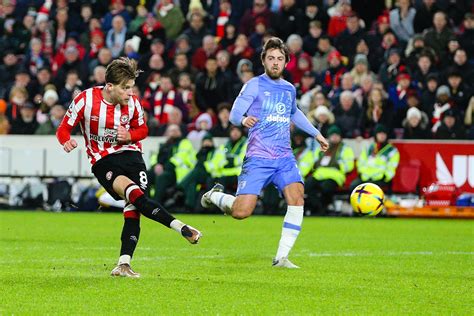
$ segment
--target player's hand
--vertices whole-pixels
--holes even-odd
[[[131,141],[131,137],[130,133],[125,127],[121,126],[119,126],[117,132],[117,141],[120,143],[130,143]]]
[[[63,149],[68,153],[70,152],[77,147],[77,142],[73,139],[71,139],[67,141],[63,144]]]
[[[246,116],[242,121],[242,125],[248,128],[250,128],[254,126],[258,121],[258,119],[256,117],[252,116]]]
[[[316,138],[316,139],[319,143],[321,147],[321,151],[324,152],[326,152],[329,148],[329,144],[322,134],[319,134]]]

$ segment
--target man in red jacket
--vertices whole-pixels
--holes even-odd
[[[141,105],[132,90],[138,73],[136,62],[127,58],[121,58],[111,62],[106,69],[106,84],[102,87],[95,87],[85,90],[75,97],[57,131],[57,137],[64,149],[68,153],[77,147],[77,142],[70,138],[71,131],[79,123],[84,136],[87,154],[92,165],[92,171],[102,186],[117,200],[124,199],[126,203],[123,211],[124,217],[124,224],[121,237],[122,244],[118,264],[111,272],[111,276],[141,277],[130,268],[130,261],[138,241],[140,230],[139,220],[140,213],[147,217],[175,230],[193,244],[197,243],[201,236],[200,232],[176,219],[164,209],[161,205],[145,196],[148,182],[145,164],[142,157],[140,140],[144,139],[148,132]]]

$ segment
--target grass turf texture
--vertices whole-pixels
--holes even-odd
[[[112,278],[108,274],[117,261],[122,220],[121,214],[20,212],[0,212],[0,314],[266,314],[456,314],[473,314],[473,221],[445,220],[423,220],[371,218],[305,218],[302,232],[290,258],[303,268],[298,270],[278,269],[270,267],[279,240],[282,217],[252,217],[242,222],[224,216],[179,216],[185,221],[203,231],[204,237],[199,245],[191,245],[172,231],[143,217],[141,237],[132,267],[143,275],[141,279]]]

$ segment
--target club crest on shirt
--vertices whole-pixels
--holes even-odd
[[[286,105],[283,103],[282,102],[278,102],[276,105],[276,112],[281,115],[282,114],[284,114],[286,110]]]
[[[121,124],[124,125],[127,123],[128,123],[129,119],[129,116],[127,115],[122,115],[120,119]]]
[[[246,184],[247,181],[240,181],[238,184],[238,189],[242,189],[245,188]]]
[[[106,174],[106,179],[109,181],[112,179],[113,173],[112,171],[108,171]]]

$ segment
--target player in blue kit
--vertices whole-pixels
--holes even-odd
[[[289,253],[294,244],[301,229],[304,209],[304,193],[303,180],[299,172],[296,160],[292,152],[290,137],[290,122],[294,123],[297,127],[317,139],[323,152],[330,148],[328,143],[318,130],[307,120],[305,116],[296,106],[296,94],[295,87],[290,83],[282,78],[282,73],[289,60],[289,51],[281,39],[274,37],[266,41],[261,55],[261,59],[265,69],[265,73],[248,81],[243,87],[231,110],[230,119],[233,124],[238,126],[242,125],[249,128],[249,141],[246,155],[238,183],[236,196],[224,193],[222,184],[217,184],[209,191],[204,194],[201,201],[202,206],[207,208],[213,204],[217,206],[225,213],[237,219],[243,219],[248,217],[252,214],[257,202],[258,197],[264,187],[273,183],[284,196],[288,206],[283,225],[281,237],[276,255],[273,261],[273,267],[299,268],[288,260]]]

